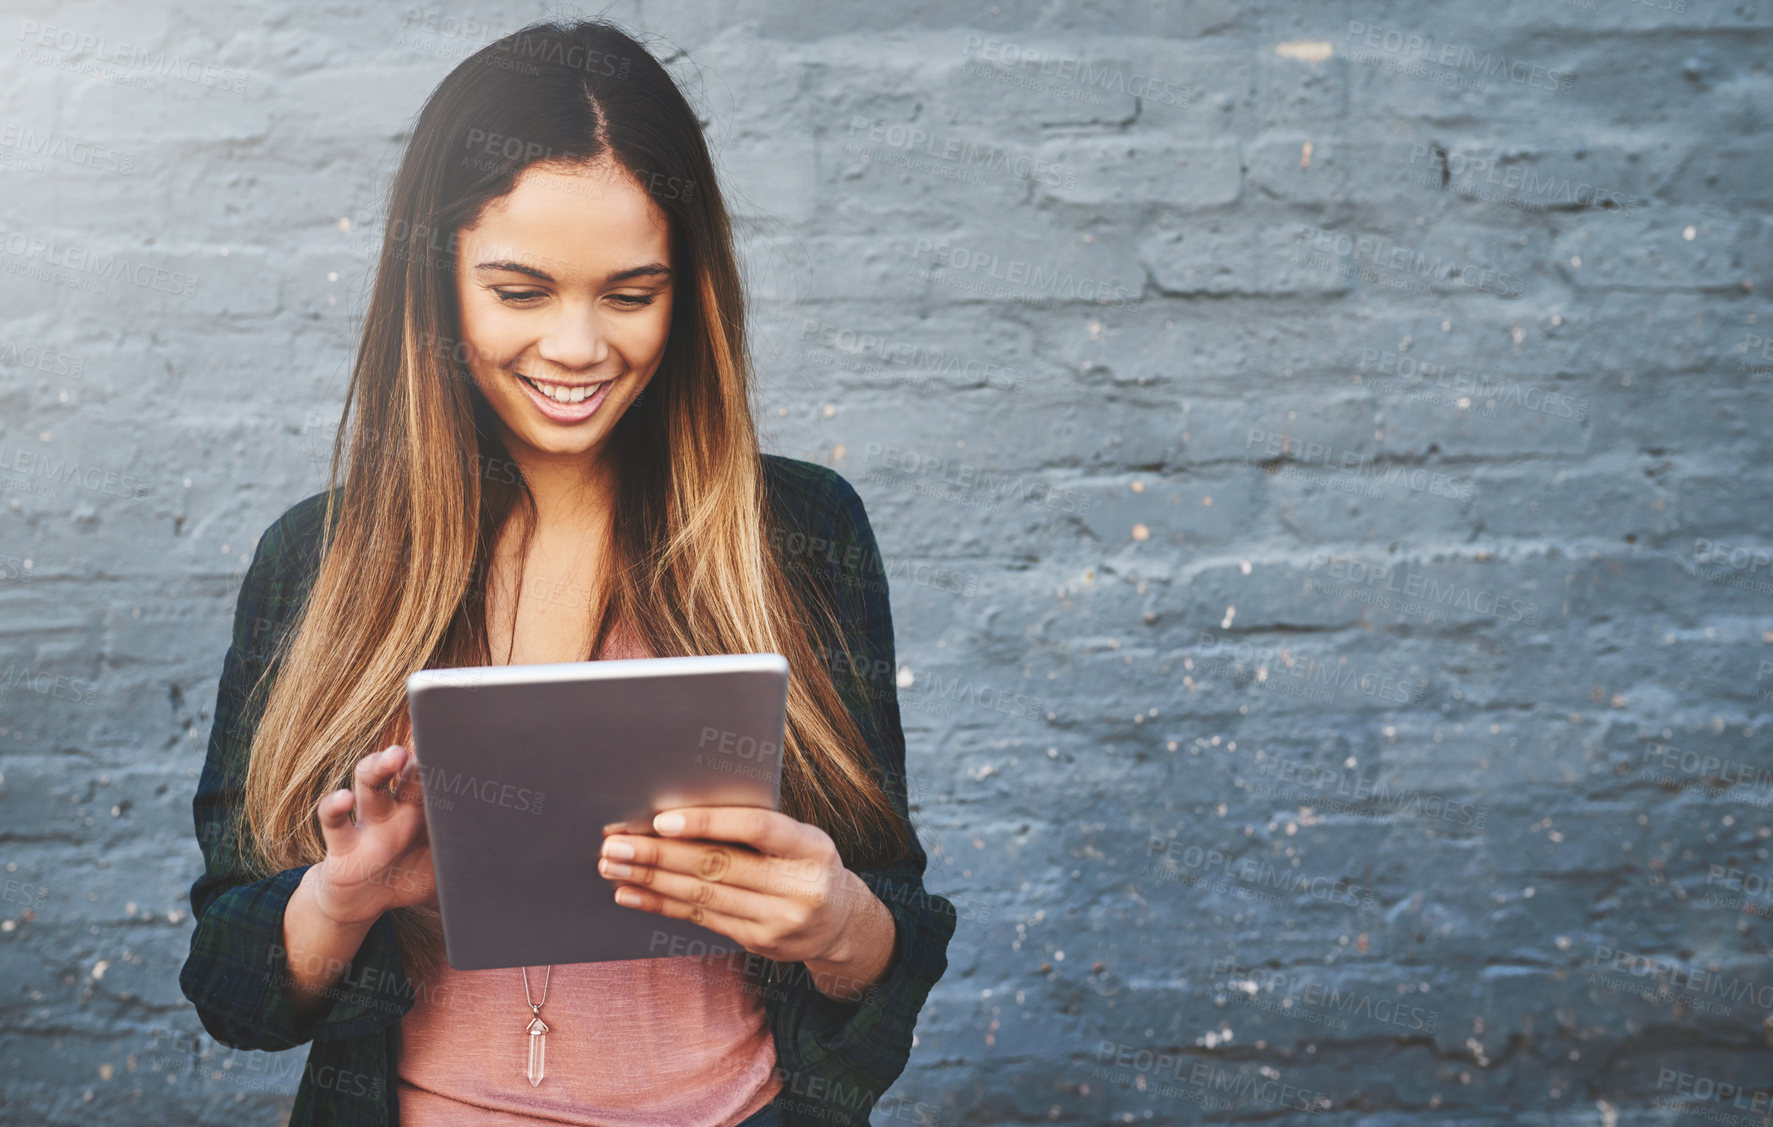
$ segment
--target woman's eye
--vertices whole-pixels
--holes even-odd
[[[495,294],[501,302],[509,304],[526,302],[547,296],[543,291],[517,291],[495,290]],[[619,295],[613,295],[615,301],[629,308],[637,308],[651,305],[656,298],[652,295]]]

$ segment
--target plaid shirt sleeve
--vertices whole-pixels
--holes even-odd
[[[908,1061],[916,1020],[930,991],[947,969],[946,949],[958,923],[955,907],[946,898],[927,892],[922,881],[928,858],[910,821],[905,769],[905,744],[897,698],[893,627],[885,572],[864,506],[853,487],[837,472],[799,462],[822,475],[806,542],[808,554],[821,557],[816,573],[836,577],[837,603],[856,656],[846,667],[857,675],[838,679],[875,755],[878,776],[911,834],[911,852],[897,865],[856,871],[892,915],[897,928],[893,956],[884,977],[854,1002],[841,1002],[822,995],[803,972],[791,978],[795,986],[771,1015],[780,1059],[790,1089],[796,1072],[818,1075],[825,1083],[823,1101],[832,1107],[803,1107],[808,1122],[867,1122],[867,1110],[898,1079]],[[842,1118],[856,1101],[844,1096],[845,1089],[869,1094],[856,1119]],[[808,1101],[783,1092],[786,1112]]]
[[[319,516],[324,493],[291,508],[262,535],[238,596],[230,646],[225,655],[207,756],[193,804],[195,826],[206,869],[189,891],[195,927],[180,987],[196,1008],[204,1027],[220,1042],[239,1049],[280,1051],[306,1042],[355,1037],[383,1029],[411,1008],[390,917],[379,919],[317,1013],[299,1021],[287,998],[288,966],[281,940],[285,907],[309,865],[253,881],[234,851],[234,824],[240,816],[247,754],[261,708],[247,697],[291,622],[311,577],[295,555],[317,539],[297,534],[305,519]]]

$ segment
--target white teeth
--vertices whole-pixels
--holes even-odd
[[[570,388],[558,385],[549,385],[531,380],[532,386],[540,390],[542,394],[558,402],[565,404],[576,404],[595,394],[604,385],[600,384],[588,387]]]

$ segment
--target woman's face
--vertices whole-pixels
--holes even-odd
[[[475,224],[459,232],[457,282],[460,319],[471,376],[498,417],[507,447],[519,462],[576,461],[590,470],[597,450],[662,361],[672,317],[672,282],[669,225],[663,211],[627,173],[607,158],[593,166],[532,165],[519,176],[509,194],[489,204]]]

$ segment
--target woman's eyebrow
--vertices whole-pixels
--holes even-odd
[[[672,272],[664,263],[654,262],[610,273],[605,284],[612,284],[636,278],[647,277],[669,278]],[[476,264],[475,270],[507,271],[519,273],[549,282],[555,282],[554,278],[542,269],[510,260],[496,260]]]
[[[672,272],[667,265],[657,262],[647,264],[612,273],[606,280],[606,284],[618,282],[641,277],[657,277],[669,279]]]

